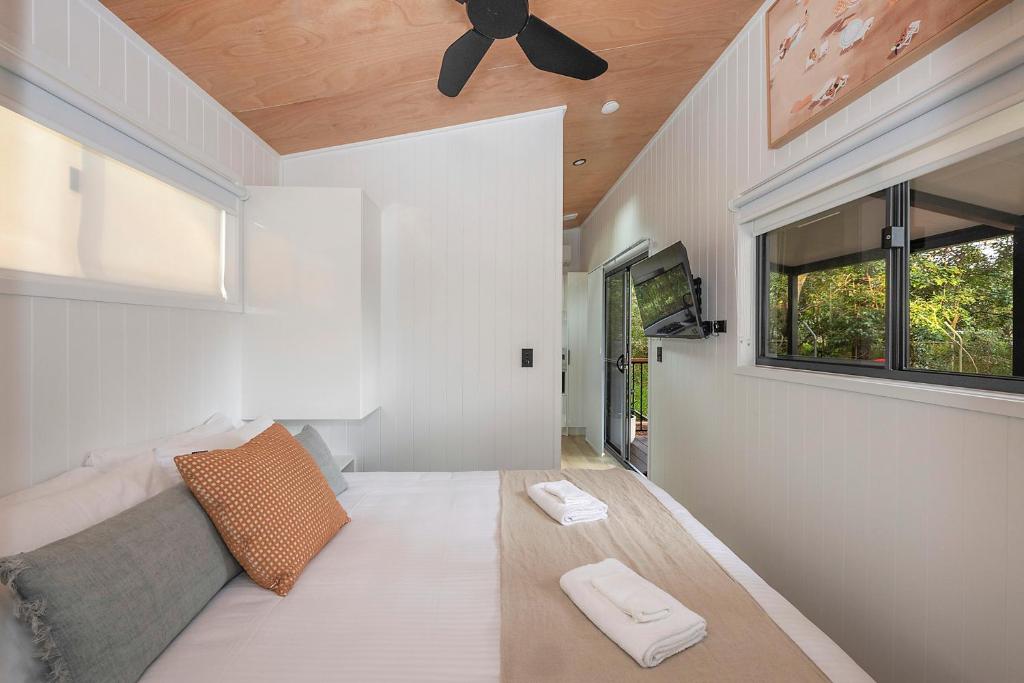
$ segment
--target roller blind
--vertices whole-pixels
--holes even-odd
[[[0,213],[0,269],[227,299],[223,276],[225,210],[118,161],[109,158],[8,109],[0,108]]]
[[[754,236],[765,234],[821,213],[855,199],[877,192],[894,185],[923,175],[1024,137],[1024,103],[1019,103],[945,134],[934,140],[928,140],[908,151],[902,149],[899,129],[889,135],[895,138],[890,145],[891,149],[866,159],[858,157],[840,164],[835,173],[824,171],[798,179],[767,196],[761,203],[771,209],[745,209],[739,220],[748,226]]]

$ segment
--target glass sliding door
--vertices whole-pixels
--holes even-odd
[[[632,280],[631,268],[648,255],[643,253],[605,276],[604,309],[605,318],[604,361],[605,385],[605,452],[615,457],[625,466],[647,477],[649,466],[648,423],[649,407],[648,376],[648,340],[644,334]]]
[[[648,476],[649,468],[649,428],[650,424],[649,361],[649,344],[644,332],[641,314],[631,271],[630,274],[630,337],[629,344],[630,354],[628,392],[629,417],[627,434],[629,442],[628,463],[644,476]]]

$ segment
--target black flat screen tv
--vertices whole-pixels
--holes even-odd
[[[646,337],[704,339],[708,332],[702,318],[700,295],[700,280],[693,277],[686,249],[682,243],[677,243],[631,267],[634,289]]]

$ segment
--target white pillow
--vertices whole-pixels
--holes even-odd
[[[0,512],[0,557],[27,552],[72,535],[114,516],[173,486],[176,482],[155,466],[151,453],[144,453],[107,472],[103,472],[78,487],[33,499],[6,505]]]
[[[267,417],[259,417],[245,424],[236,431],[239,437],[244,439],[243,444],[265,431],[274,425],[274,420]]]
[[[148,454],[105,473],[94,467],[77,468],[41,484],[0,499],[0,557],[33,550],[71,535],[122,512],[175,483],[156,468]],[[34,655],[32,632],[14,615],[14,596],[6,586],[0,586],[0,681],[12,683],[40,683],[47,679],[45,666]]]
[[[82,464],[87,467],[96,467],[102,470],[107,470],[131,458],[145,454],[149,454],[156,448],[177,445],[182,445],[212,435],[224,433],[234,429],[234,425],[229,418],[220,413],[215,413],[202,424],[184,432],[161,438],[117,447],[95,449],[87,453]]]
[[[153,449],[153,454],[158,465],[166,472],[176,478],[175,481],[180,480],[180,475],[174,462],[174,458],[178,456],[207,451],[238,448],[273,425],[274,421],[270,418],[260,417],[248,423],[236,430],[214,435],[179,445],[169,445]]]
[[[0,510],[7,505],[32,500],[71,489],[81,485],[93,478],[100,475],[100,471],[95,468],[87,467],[78,467],[42,483],[0,498]]]

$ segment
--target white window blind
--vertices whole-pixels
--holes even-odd
[[[0,270],[16,272],[190,295],[212,300],[228,301],[225,279],[226,235],[228,221],[236,220],[222,208],[87,147],[4,107],[0,107]]]

